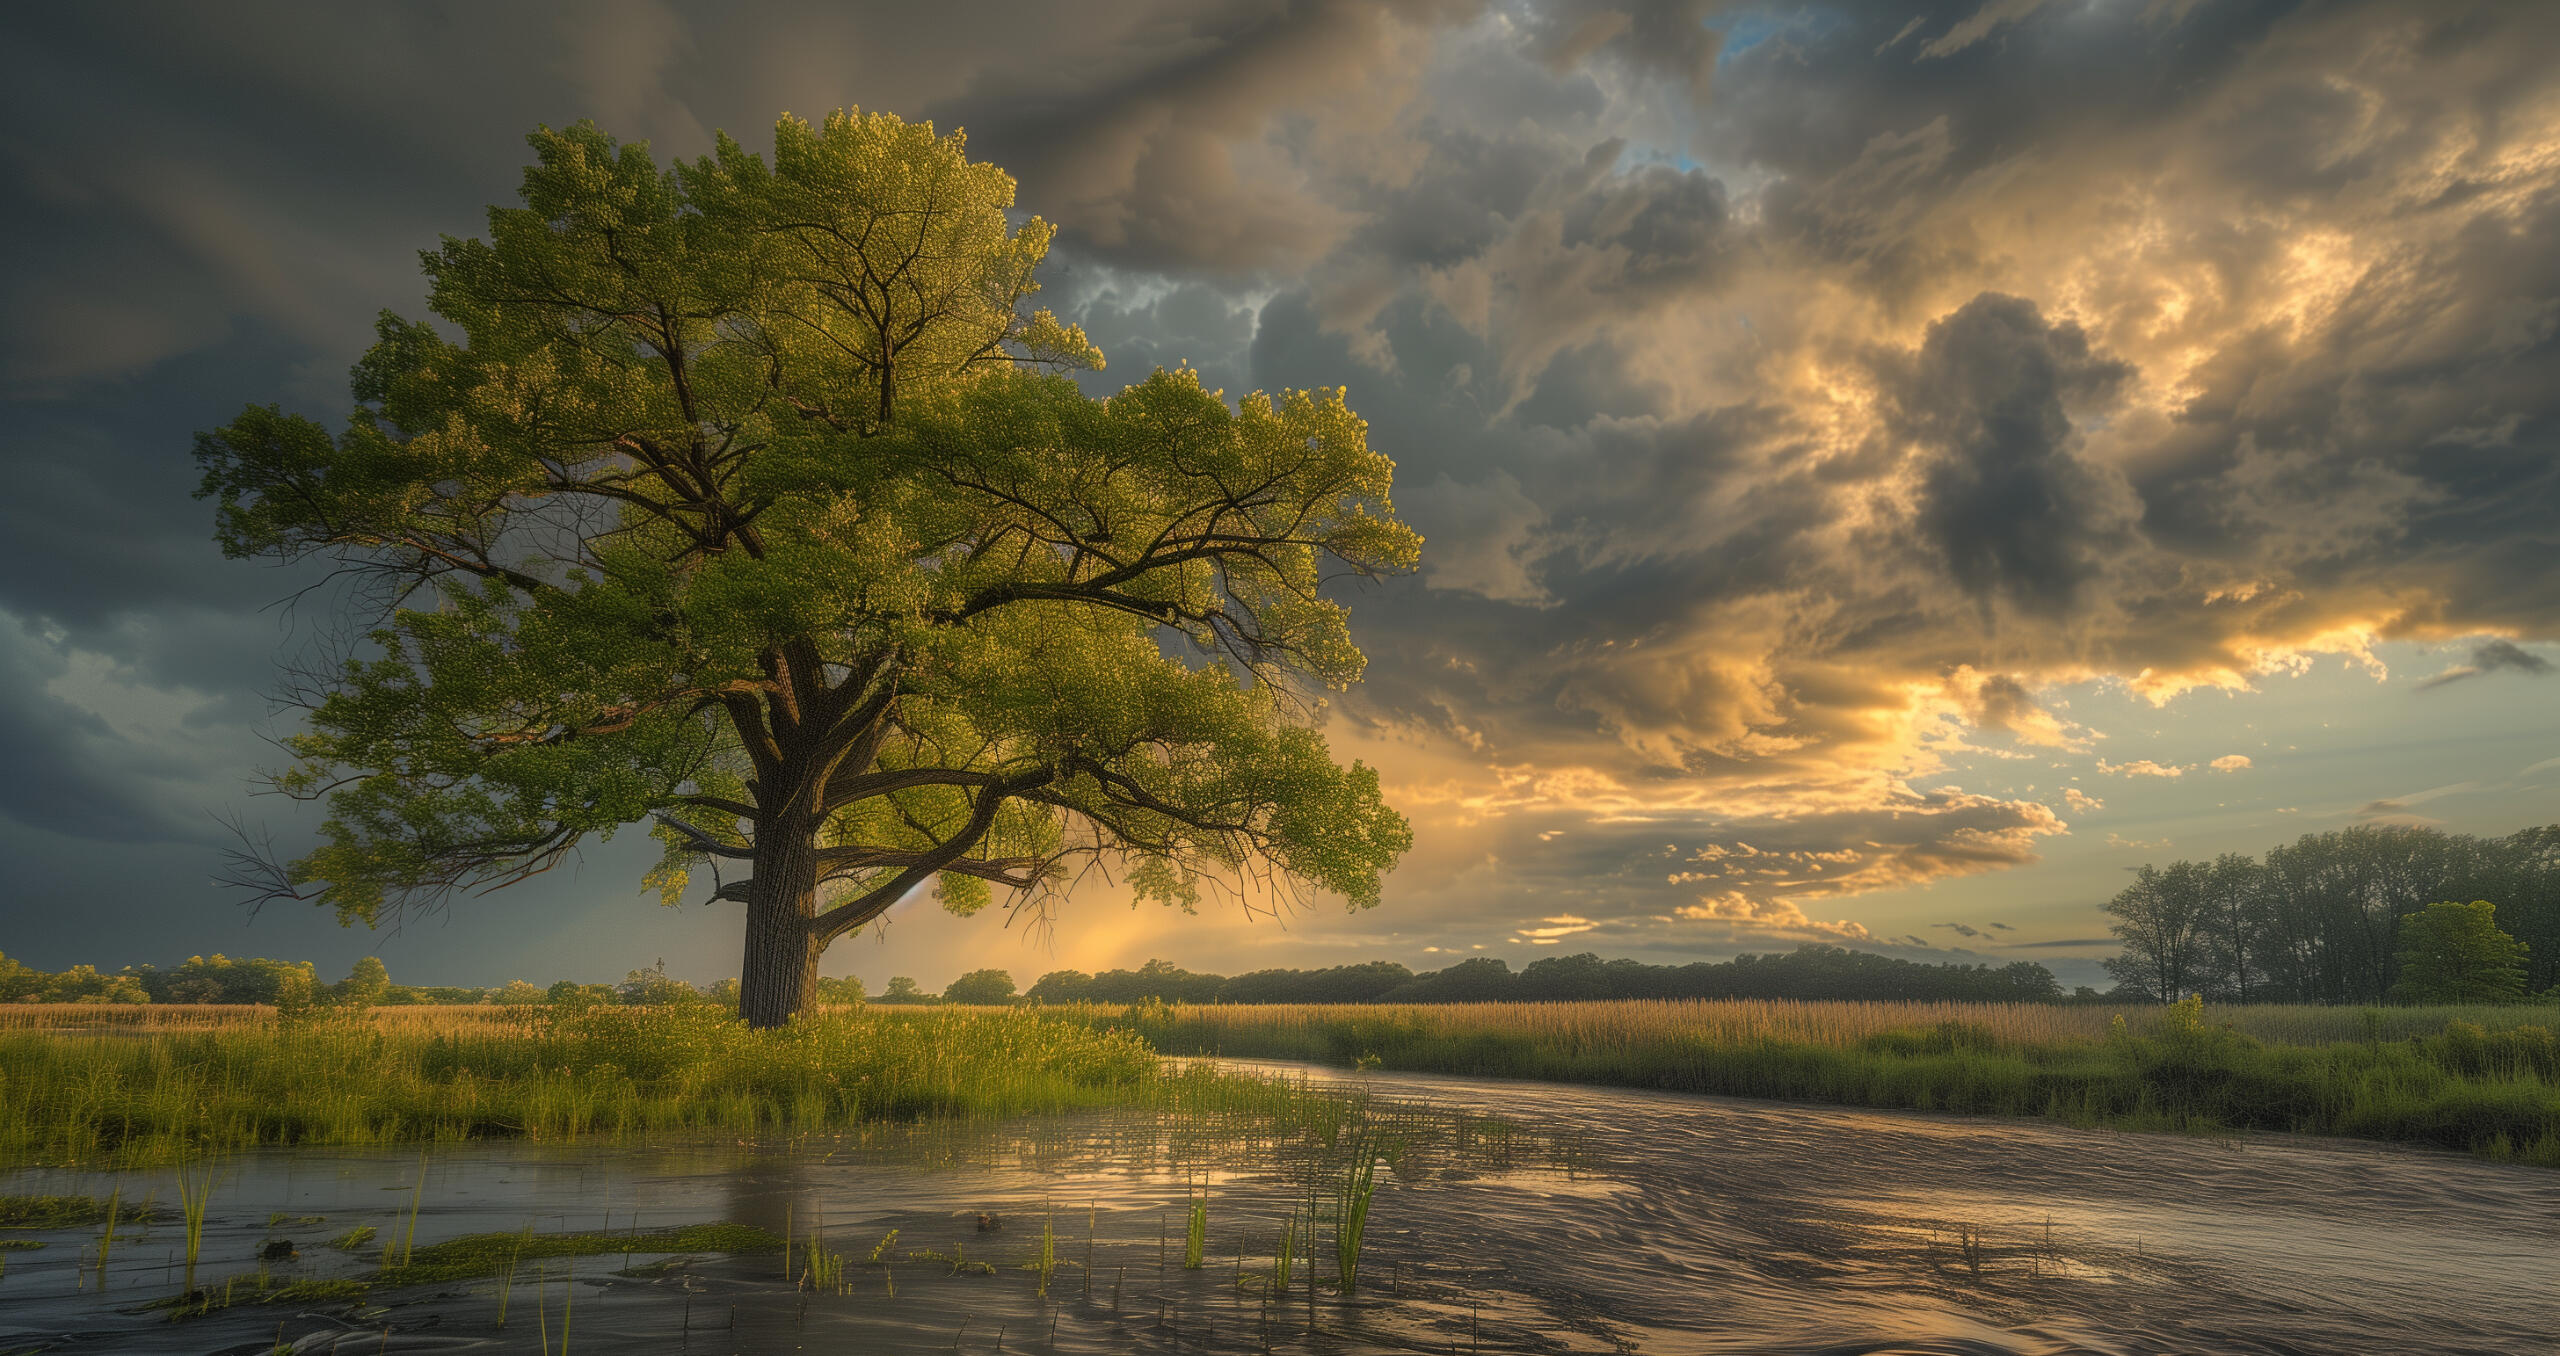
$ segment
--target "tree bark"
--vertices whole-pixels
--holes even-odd
[[[814,1001],[820,944],[811,925],[817,911],[816,866],[812,828],[792,818],[757,835],[754,875],[749,889],[739,1011],[750,1028],[779,1028]]]

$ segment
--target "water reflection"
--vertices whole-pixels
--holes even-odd
[[[177,1292],[182,1243],[174,1218],[121,1231],[102,1278],[95,1229],[26,1234],[48,1246],[0,1254],[0,1349],[183,1352],[540,1350],[653,1352],[1483,1351],[1721,1353],[2547,1352],[2560,1317],[2560,1175],[2451,1156],[2320,1142],[2212,1141],[1614,1091],[1374,1074],[1357,1079],[1405,1148],[1380,1175],[1356,1298],[1304,1285],[1335,1270],[1329,1230],[1306,1231],[1311,1191],[1322,1215],[1339,1165],[1323,1137],[1262,1126],[1098,1115],[986,1125],[883,1128],[837,1139],[609,1146],[477,1145],[431,1153],[421,1191],[415,1154],[265,1153],[231,1160],[217,1185],[199,1277],[256,1276],[261,1249],[284,1237],[298,1255],[262,1265],[282,1281],[358,1276],[414,1221],[418,1244],[490,1232],[638,1231],[724,1219],[794,1236],[792,1255],[670,1257],[638,1252],[522,1264],[515,1278],[375,1293],[371,1303],[248,1304],[177,1323],[143,1305]],[[24,1174],[5,1189],[177,1199],[171,1178]],[[810,1238],[848,1262],[840,1293],[805,1289]],[[1202,1267],[1184,1267],[1187,1199],[1207,1197]],[[356,1253],[327,1241],[363,1224],[380,1232]],[[1273,1292],[1284,1231],[1291,1240],[1290,1288]],[[1036,1268],[1045,1223],[1054,1265],[1044,1297]]]

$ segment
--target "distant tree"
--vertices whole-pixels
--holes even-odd
[[[523,1006],[541,1003],[548,999],[543,989],[519,978],[489,991],[485,1000],[491,1003],[510,1006]]]
[[[1314,970],[1269,969],[1230,977],[1216,988],[1217,1001],[1231,1003],[1371,1003],[1412,980],[1413,972],[1404,965],[1388,960]]]
[[[389,994],[391,987],[386,966],[378,957],[366,956],[356,962],[347,978],[332,988],[330,996],[333,1002],[346,1007],[365,1008],[382,1003]]]
[[[553,1007],[566,1011],[574,1011],[615,1003],[619,996],[615,987],[601,984],[582,984],[567,980],[560,980],[551,985],[545,992],[545,1001]]]
[[[41,990],[44,974],[0,952],[0,1002],[30,1001]]]
[[[2145,864],[2133,882],[2104,907],[2116,920],[2110,927],[2125,951],[2104,961],[2108,973],[2120,983],[2161,1001],[2172,1001],[2198,990],[2207,977],[2210,910],[2208,895],[2209,870],[2201,864],[2181,861],[2161,870]]]
[[[920,1004],[934,1001],[934,997],[920,989],[911,976],[893,976],[886,989],[877,1001],[884,1004]]]
[[[817,998],[819,1002],[832,1005],[859,1005],[865,1001],[866,991],[862,980],[853,975],[840,978],[820,977],[817,987]]]
[[[2202,882],[2206,960],[2209,984],[2217,998],[2245,1004],[2262,995],[2267,986],[2256,960],[2265,949],[2261,937],[2266,928],[2264,870],[2246,854],[2225,853],[2206,868]]]
[[[671,170],[587,124],[535,133],[520,207],[492,209],[487,239],[451,239],[423,256],[438,325],[385,315],[356,371],[345,431],[259,405],[196,441],[221,546],[231,558],[325,559],[366,582],[372,654],[322,672],[276,790],[329,804],[318,848],[289,863],[244,851],[233,880],[263,899],[304,899],[365,923],[531,877],[620,826],[650,821],[666,852],[649,879],[671,905],[707,870],[711,899],[744,905],[743,1017],[770,1028],[811,1002],[826,947],[925,886],[965,915],[999,885],[1045,899],[1075,859],[1121,859],[1140,897],[1190,908],[1206,880],[1326,890],[1368,907],[1411,836],[1367,767],[1338,765],[1311,720],[1313,689],[1355,683],[1364,671],[1334,580],[1410,570],[1421,540],[1392,513],[1392,472],[1337,389],[1226,400],[1183,369],[1096,400],[1056,369],[1102,365],[1084,333],[1028,308],[1053,228],[1012,211],[1015,183],[927,124],[844,113],[777,124],[771,163],[721,135],[713,155]]]
[[[1043,1003],[1059,1004],[1092,1000],[1093,975],[1074,970],[1059,970],[1043,974],[1027,993],[1027,997]]]
[[[659,958],[653,967],[632,970],[617,988],[617,1000],[626,1006],[651,1006],[689,1003],[701,997],[690,984],[667,973],[665,959]]]
[[[1503,959],[1490,957],[1474,957],[1438,971],[1423,974],[1383,996],[1386,1002],[1452,1003],[1504,1001],[1512,997],[1517,978]]]
[[[953,1004],[991,1006],[1011,1004],[1015,997],[1015,983],[1009,972],[1001,969],[980,969],[963,975],[953,981],[944,991],[943,1001]]]
[[[734,977],[723,977],[706,986],[702,993],[704,999],[714,1004],[733,1009],[738,1005],[741,990],[740,981]],[[820,980],[820,1002],[834,1001],[825,997],[828,981]]]
[[[2439,902],[2404,917],[2400,928],[2399,977],[2390,994],[2395,1001],[2426,1004],[2511,1002],[2525,997],[2527,947],[2496,926],[2496,906],[2486,900],[2467,903]]]
[[[1196,974],[1159,958],[1152,958],[1136,970],[1108,970],[1095,975],[1087,995],[1091,1001],[1114,1004],[1132,1004],[1152,1000],[1164,1003],[1214,1003],[1226,979],[1216,974]]]

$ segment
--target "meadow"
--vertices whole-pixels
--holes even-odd
[[[1400,1071],[1544,1080],[1881,1108],[2047,1118],[2077,1125],[2198,1132],[2285,1131],[2421,1143],[2560,1167],[2560,1011],[2542,1007],[2099,1006],[2027,1003],[1823,1002],[1733,999],[1417,1005],[1095,1005],[833,1009],[778,1033],[750,1033],[712,1003],[651,1008],[403,1007],[286,1020],[257,1005],[8,1005],[0,1008],[0,1163],[167,1163],[194,1152],[272,1145],[381,1145],[497,1138],[554,1139],[693,1131],[800,1133],[934,1117],[989,1118],[1112,1107],[1303,1120],[1322,1099],[1284,1081],[1166,1064],[1164,1055],[1278,1059]]]
[[[401,1008],[287,1020],[258,1007],[11,1005],[0,1019],[0,1165],[141,1167],[259,1146],[376,1146],[489,1139],[549,1140],[687,1132],[798,1133],[929,1118],[987,1119],[1113,1107],[1293,1120],[1318,1100],[1282,1080],[1167,1067],[1136,1033],[1033,1010],[934,1010],[888,1018],[825,1013],[780,1032],[750,1032],[716,1005],[655,1008]]]
[[[1621,1000],[1600,1002],[1445,1005],[1147,1007],[1089,1014],[1099,1028],[1135,1030],[1164,1053],[1303,1060],[1400,1071],[1520,1078],[1881,1108],[2049,1118],[2076,1125],[2199,1132],[2284,1131],[2420,1143],[2560,1167],[2560,1010],[2507,1006],[2360,1009],[2300,1006],[2120,1008],[2050,1004]]]

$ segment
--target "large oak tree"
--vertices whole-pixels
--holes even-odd
[[[369,922],[542,872],[588,837],[647,822],[666,850],[650,880],[672,904],[708,873],[710,899],[744,906],[743,1013],[752,1024],[778,1025],[812,1000],[822,950],[923,886],[965,913],[999,885],[1045,899],[1082,863],[1115,862],[1141,898],[1191,906],[1206,880],[1324,889],[1366,907],[1410,838],[1367,767],[1338,765],[1307,717],[1364,667],[1329,581],[1410,569],[1421,540],[1392,514],[1391,469],[1337,389],[1250,395],[1234,406],[1181,370],[1093,399],[1057,369],[1102,365],[1082,332],[1026,305],[1052,232],[1039,218],[1010,223],[1013,181],[928,125],[842,112],[816,126],[784,117],[770,163],[723,136],[712,156],[670,170],[588,125],[536,132],[519,208],[492,208],[487,234],[423,254],[437,325],[385,316],[353,379],[356,408],[343,432],[264,406],[197,440],[222,546],[232,557],[330,558],[377,585],[370,643],[303,692],[308,720],[274,786],[330,806],[319,847],[273,869],[266,888]]]

